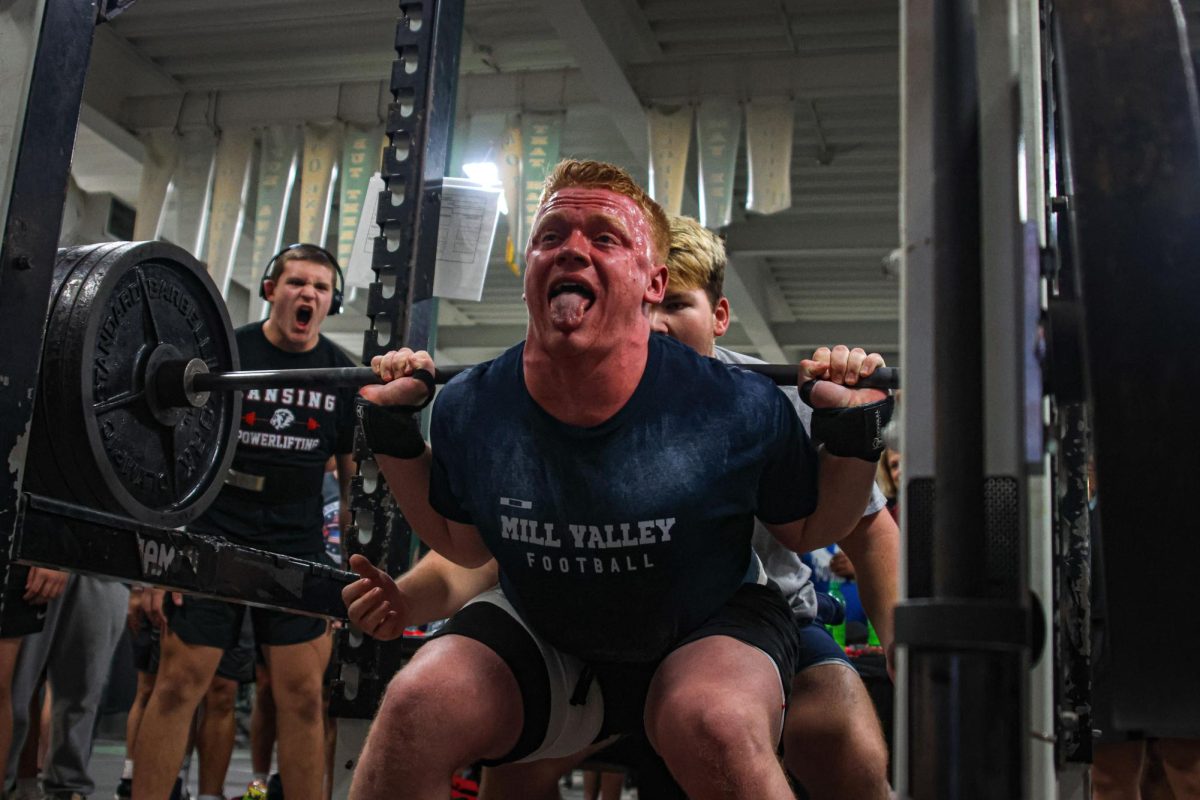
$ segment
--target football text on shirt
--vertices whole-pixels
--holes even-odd
[[[553,553],[528,549],[525,554],[528,566],[550,572],[597,574],[630,572],[654,567],[650,554],[637,548],[671,541],[671,530],[675,523],[675,517],[597,525],[572,523],[561,525],[551,522],[501,515],[501,538],[558,551]]]

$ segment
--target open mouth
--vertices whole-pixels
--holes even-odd
[[[577,295],[585,301],[589,307],[596,297],[590,288],[581,283],[565,281],[555,285],[550,289],[549,298],[552,303],[558,297],[567,294]]]
[[[311,321],[313,314],[313,308],[306,306],[299,306],[296,311],[296,317],[298,322],[302,325],[306,325]]]

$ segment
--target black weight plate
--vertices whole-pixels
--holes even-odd
[[[70,336],[61,335],[69,323],[68,318],[81,283],[96,263],[118,245],[112,243],[59,249],[55,263],[46,335],[44,339],[38,394],[36,400],[25,483],[27,491],[71,500],[80,504],[95,507],[103,505],[81,478],[82,473],[77,456],[78,448],[56,448],[50,431],[58,431],[67,426],[67,412],[62,407],[63,393],[61,360],[72,347]]]
[[[56,291],[45,338],[41,384],[46,427],[55,461],[62,479],[63,491],[57,492],[84,505],[129,514],[126,510],[103,492],[93,489],[90,478],[100,468],[89,447],[79,444],[87,441],[79,394],[79,378],[83,329],[95,299],[95,286],[88,282],[92,272],[108,259],[119,258],[127,243],[117,242],[79,247],[84,254],[75,260],[75,266],[59,276],[56,266],[56,281],[62,279]],[[59,263],[71,260],[73,250],[64,250],[59,253]],[[78,301],[83,322],[73,320]]]
[[[197,517],[215,497],[232,455],[241,398],[234,393],[213,393],[203,407],[180,409],[172,425],[156,417],[146,394],[146,368],[155,350],[170,350],[172,357],[203,359],[213,371],[236,369],[238,363],[228,315],[218,293],[202,266],[177,246],[152,242],[98,247],[65,277],[50,317],[43,366],[43,386],[49,434],[70,494],[82,501],[161,527],[177,527]]]

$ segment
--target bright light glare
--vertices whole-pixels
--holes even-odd
[[[463,165],[463,171],[466,176],[472,180],[486,187],[495,187],[500,185],[500,179],[497,165],[493,162],[487,161],[467,163]]]
[[[465,163],[462,168],[465,175],[470,179],[487,188],[501,188],[502,184],[499,175],[498,166],[493,162],[487,161]],[[501,191],[498,204],[500,213],[507,215],[509,211],[504,192]]]

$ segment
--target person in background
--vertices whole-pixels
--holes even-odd
[[[170,620],[162,639],[160,670],[137,736],[133,788],[134,800],[158,800],[169,795],[175,771],[186,747],[186,727],[210,682],[223,651],[238,639],[244,614],[252,618],[256,643],[263,647],[276,709],[280,772],[292,800],[316,800],[321,797],[324,774],[323,676],[331,649],[327,623],[317,618],[187,596],[180,604],[169,604]],[[318,561],[324,554],[322,485],[329,456],[338,458],[342,496],[347,498],[353,466],[353,390],[283,389],[244,392],[237,451],[222,492],[189,529],[284,555]],[[347,367],[353,364],[319,329],[340,298],[340,270],[334,256],[319,246],[301,243],[284,249],[271,260],[262,284],[263,295],[272,305],[267,319],[238,328],[236,338],[242,366],[248,369],[289,369]]]
[[[887,509],[897,523],[899,522],[899,505],[901,486],[901,456],[899,452],[890,448],[886,448],[877,468],[876,482],[887,501]]]
[[[12,749],[14,716],[13,681],[23,637],[41,631],[45,623],[47,604],[61,595],[67,582],[67,573],[40,567],[27,567],[9,563],[4,593],[4,619],[0,621],[0,752],[5,758]],[[17,790],[39,791],[35,778],[32,786],[13,787]],[[24,713],[28,713],[28,701]]]
[[[7,773],[15,776],[23,743],[31,727],[40,725],[40,716],[31,719],[29,711],[34,697],[39,696],[42,683],[47,680],[52,690],[52,726],[41,786],[47,797],[56,799],[90,795],[96,786],[88,768],[94,741],[96,720],[114,653],[124,627],[129,589],[117,581],[79,574],[68,574],[60,595],[48,603],[44,628],[22,640],[12,684],[13,721],[11,746],[7,754]]]

